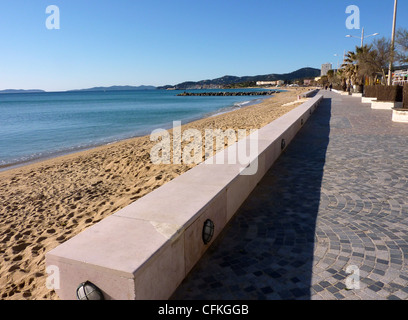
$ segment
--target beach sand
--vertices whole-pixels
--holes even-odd
[[[131,139],[73,154],[47,160],[6,171],[0,173],[0,299],[7,300],[27,299],[32,300],[59,300],[55,292],[46,288],[45,253],[91,226],[188,170],[194,166],[185,164],[155,165],[150,162],[150,149],[158,142],[150,142],[150,135]],[[296,107],[299,103],[283,105],[297,100],[297,96],[311,88],[291,88],[286,92],[282,92],[256,105],[249,106],[238,110],[185,124],[182,129],[194,128],[204,133],[204,129],[247,129],[260,128]]]

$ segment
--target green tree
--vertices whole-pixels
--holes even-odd
[[[328,76],[326,75],[324,76],[322,76],[318,81],[319,85],[323,86],[328,85],[329,81],[328,80]]]

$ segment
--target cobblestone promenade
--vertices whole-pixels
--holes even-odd
[[[408,124],[392,123],[390,110],[372,110],[369,104],[362,104],[360,98],[345,96],[322,90],[325,99],[243,205],[224,231],[173,295],[172,299],[248,300],[315,299],[333,300],[338,299],[408,299]]]

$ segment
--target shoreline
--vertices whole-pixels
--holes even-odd
[[[141,134],[128,137],[123,139],[113,140],[109,142],[99,143],[87,146],[79,147],[74,147],[70,149],[72,150],[67,149],[59,151],[51,151],[46,154],[48,155],[33,158],[28,160],[24,160],[13,163],[2,165],[0,165],[0,173],[34,164],[49,160],[50,160],[91,150],[97,148],[107,146],[118,143],[124,141],[148,136],[150,134]],[[188,120],[182,125],[186,125],[193,122],[213,117],[231,112],[245,108],[260,103],[276,95],[272,96],[264,97],[254,97],[248,96],[249,100],[244,106],[240,107],[235,107],[235,103],[231,106],[222,108],[216,111],[204,114],[201,116]],[[171,128],[162,128],[169,131]],[[152,131],[158,128],[152,128],[151,132]],[[238,105],[243,102],[237,102]]]
[[[0,172],[0,252],[3,258],[0,268],[0,298],[6,300],[25,299],[32,300],[58,300],[58,296],[46,287],[45,253],[91,226],[187,171],[196,165],[178,164],[153,165],[150,160],[150,149],[157,142],[151,142],[149,136],[141,136],[86,150]],[[310,88],[298,88],[283,92],[260,103],[244,107],[227,113],[190,122],[182,125],[182,130],[193,127],[203,133],[205,129],[258,129],[293,109],[303,101],[284,106],[288,103],[294,102],[299,94],[310,90]]]

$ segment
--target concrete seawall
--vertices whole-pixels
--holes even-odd
[[[179,96],[265,96],[272,95],[280,92],[278,91],[253,91],[251,92],[201,92],[197,93],[191,92],[186,92],[178,94],[176,95]]]
[[[225,160],[223,164],[215,164],[202,163],[109,217],[105,219],[47,253],[46,258],[46,265],[53,268],[58,276],[58,285],[55,290],[61,299],[76,299],[76,289],[81,282],[90,281],[101,290],[105,299],[122,300],[157,300],[168,299],[216,238],[244,201],[294,137],[322,100],[322,95],[317,95],[293,110],[219,153],[213,158]],[[257,146],[257,152],[249,156],[246,163],[229,164],[228,160],[231,150],[248,149],[254,142]],[[208,221],[212,222],[213,234],[208,243],[203,241],[204,226]]]

